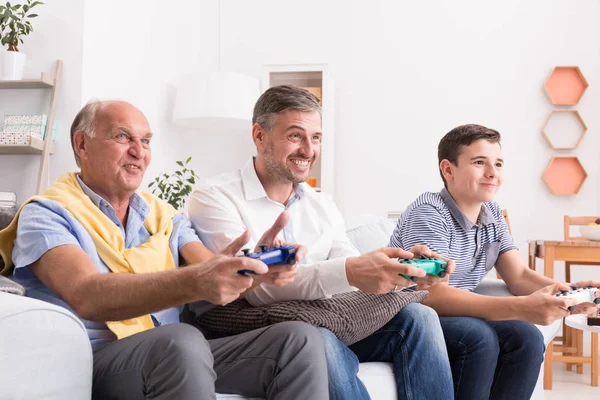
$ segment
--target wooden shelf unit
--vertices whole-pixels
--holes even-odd
[[[43,153],[44,149],[44,140],[34,137],[32,137],[29,145],[0,145],[0,154],[31,155],[39,155]],[[50,154],[54,154],[55,148],[53,143],[50,149]]]
[[[45,182],[47,181],[49,158],[50,154],[54,153],[55,147],[52,142],[53,136],[54,119],[56,108],[57,95],[62,69],[62,60],[57,59],[54,74],[42,73],[40,79],[10,80],[0,80],[0,89],[47,89],[51,90],[50,100],[47,112],[47,119],[45,131],[44,140],[39,139],[32,137],[29,145],[0,145],[0,154],[27,155],[40,155],[41,157],[36,190],[36,194],[41,194],[45,189]]]
[[[555,105],[576,105],[584,94],[589,85],[587,81],[578,66],[556,66],[552,71],[544,84],[544,88],[549,99]]]
[[[558,157],[552,157],[542,177],[552,194],[557,195],[574,195],[578,193],[588,175],[580,161],[577,157],[572,156]]]
[[[571,150],[577,148],[588,130],[587,126],[577,110],[553,110],[547,120],[542,130],[542,134],[552,149],[559,150]]]
[[[47,73],[43,72],[40,79],[18,80],[0,80],[0,89],[40,89],[51,88],[55,86],[55,78]]]

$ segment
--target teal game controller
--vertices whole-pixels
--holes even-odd
[[[444,278],[447,273],[447,262],[441,259],[422,257],[424,258],[412,259],[403,259],[399,260],[399,263],[413,266],[424,270],[427,274],[436,276],[440,278]],[[414,280],[414,277],[403,274],[400,275],[409,280]]]

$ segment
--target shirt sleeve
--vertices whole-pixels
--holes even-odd
[[[186,216],[178,212],[172,219],[174,228],[174,232],[177,236],[177,247],[179,251],[187,244],[191,242],[201,242],[198,236],[192,227],[191,223]]]
[[[17,235],[14,244],[12,256],[15,268],[25,267],[35,262],[48,251],[56,247],[63,245],[80,245],[68,221],[57,213],[38,202],[31,202],[23,207],[20,214],[17,229]]]
[[[390,239],[389,247],[399,247],[407,251],[416,245],[427,245],[432,251],[449,258],[450,250],[450,234],[447,227],[445,219],[439,210],[433,206],[428,204],[423,204],[409,211],[406,217],[402,216],[399,221]]]
[[[193,228],[198,235],[203,244],[210,250],[216,253],[220,251],[241,235],[245,231],[246,227],[237,209],[231,200],[230,200],[220,192],[210,188],[200,190],[196,190],[191,196],[189,200],[189,217]]]

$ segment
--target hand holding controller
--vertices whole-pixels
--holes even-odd
[[[600,304],[600,298],[596,298],[596,293],[598,289],[593,287],[579,288],[572,286],[572,291],[562,291],[554,296],[560,298],[573,298],[578,300],[577,304],[588,302],[598,304]],[[571,312],[575,310],[575,306],[571,306],[567,308]]]
[[[295,256],[296,256],[296,247],[286,245],[269,249],[268,250],[266,245],[260,245],[260,251],[250,254],[248,249],[243,249],[244,257],[249,257],[263,262],[268,266],[276,264],[285,264],[294,265],[296,262]],[[237,272],[242,275],[251,274],[255,274],[255,272],[251,270],[241,270]]]
[[[440,278],[444,278],[447,273],[447,262],[442,259],[423,257],[419,259],[402,259],[398,261],[402,264],[405,264],[417,267],[424,270],[428,274],[436,276]],[[405,278],[412,281],[414,277],[407,276],[409,275],[400,274]]]

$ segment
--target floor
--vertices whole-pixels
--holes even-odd
[[[567,399],[588,400],[596,400],[600,399],[600,387],[592,387],[590,384],[590,366],[585,364],[583,374],[579,374],[567,371],[564,363],[554,363],[553,368],[553,390],[544,391],[545,396],[545,400],[563,400]]]

